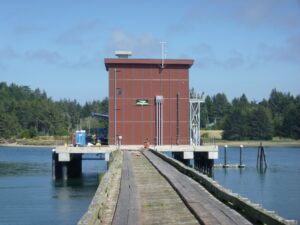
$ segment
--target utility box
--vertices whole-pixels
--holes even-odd
[[[78,130],[80,131],[76,131],[75,135],[76,139],[76,145],[79,146],[85,146],[86,144],[86,131],[84,130]]]

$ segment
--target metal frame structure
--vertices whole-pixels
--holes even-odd
[[[190,145],[200,146],[200,104],[205,101],[204,100],[199,98],[194,98],[189,100],[190,112]]]

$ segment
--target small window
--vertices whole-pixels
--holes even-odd
[[[120,89],[117,89],[117,95],[122,95],[122,89],[118,88]]]

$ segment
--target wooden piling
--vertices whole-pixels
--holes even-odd
[[[267,163],[265,150],[263,145],[262,144],[261,142],[259,148],[258,146],[257,162],[257,167],[263,168],[263,167],[267,168]]]

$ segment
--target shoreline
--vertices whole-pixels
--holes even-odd
[[[215,140],[214,144],[218,145],[219,147],[223,147],[226,145],[229,147],[240,147],[238,146],[242,145],[245,147],[259,147],[261,142],[262,142],[263,146],[268,147],[300,147],[300,140],[290,141],[231,141],[219,140]],[[18,143],[0,143],[0,147],[22,147],[26,148],[26,147],[30,148],[34,147],[39,148],[55,148],[63,145],[54,145],[56,144],[50,145],[41,145],[43,144],[30,145]]]
[[[215,144],[219,146],[223,146],[228,145],[228,147],[238,147],[241,145],[243,145],[245,147],[259,147],[261,142],[264,147],[300,147],[300,140],[288,141],[229,141],[221,140],[217,140],[216,139]]]
[[[22,147],[27,148],[25,147],[30,148],[34,147],[39,148],[54,148],[61,145],[28,145],[16,143],[2,143],[1,142],[0,147]]]

